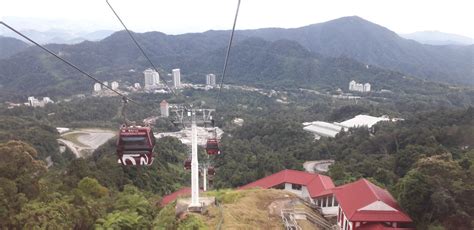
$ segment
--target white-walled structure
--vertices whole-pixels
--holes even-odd
[[[159,84],[159,73],[149,68],[143,72],[144,76],[144,88],[147,89],[151,89],[157,87]]]
[[[161,117],[168,117],[169,115],[169,103],[165,100],[164,100],[160,103],[160,107]]]
[[[43,99],[41,100],[38,99],[33,96],[29,96],[28,98],[28,102],[24,104],[32,107],[43,107],[47,104],[49,103],[53,103],[55,102],[48,97],[43,97]]]
[[[141,87],[140,83],[134,83],[134,88],[137,89],[141,89]]]
[[[355,82],[357,81],[352,80],[349,84],[349,91],[364,92],[369,92],[371,91],[371,87],[370,83],[366,83],[364,84]]]
[[[172,70],[173,82],[173,87],[176,88],[181,88],[180,73],[180,69],[174,69]]]
[[[215,86],[216,84],[216,76],[213,74],[207,74],[206,77],[206,85],[211,86]]]
[[[118,89],[119,85],[119,83],[115,81],[111,82],[111,88],[114,90]]]
[[[98,92],[101,91],[101,87],[102,87],[100,83],[95,83],[93,87],[94,92]]]

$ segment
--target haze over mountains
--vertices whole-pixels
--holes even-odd
[[[455,34],[439,32],[440,31],[421,31],[408,34],[400,34],[400,36],[405,38],[414,40],[424,44],[437,45],[470,45],[474,44],[474,39],[469,37],[464,36]]]
[[[230,60],[229,73],[229,81],[244,84],[271,84],[277,86],[296,86],[308,83],[328,87],[346,87],[348,79],[369,80],[374,84],[392,89],[409,84],[403,80],[403,75],[409,75],[431,81],[474,85],[473,57],[474,45],[466,46],[438,46],[426,45],[399,37],[396,33],[358,17],[345,17],[327,22],[291,29],[269,28],[265,29],[237,31]],[[168,35],[158,32],[136,34],[137,38],[154,62],[161,68],[167,71],[173,68],[181,68],[185,77],[193,74],[199,78],[210,72],[220,73],[229,31],[209,31],[202,33],[195,33],[179,35]],[[92,83],[68,67],[36,48],[32,47],[0,61],[0,86],[3,92],[17,93],[26,91],[34,93],[56,93],[63,94],[89,91]],[[85,42],[74,45],[49,45],[48,47],[92,74],[104,80],[114,79],[132,82],[141,82],[142,73],[128,74],[129,69],[141,70],[149,66],[123,30],[97,42]]]

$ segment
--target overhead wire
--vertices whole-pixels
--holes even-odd
[[[42,45],[41,45],[27,36],[12,27],[6,23],[2,21],[0,21],[0,25],[1,24],[15,33],[32,43],[43,50],[60,60],[69,66],[73,68],[96,82],[100,84],[104,87],[110,90],[123,98],[123,100],[129,101],[135,104],[140,105],[142,105],[141,104],[131,99],[130,98],[105,84],[103,82],[92,76],[67,60],[61,57]]]
[[[118,14],[114,9],[110,3],[109,0],[106,0],[106,2],[116,17],[122,25],[128,34],[131,39],[143,55],[156,72],[158,72],[157,68],[156,67],[148,56],[144,50],[135,38],[132,33],[125,24],[121,18]],[[177,97],[177,95],[175,91],[170,87],[168,85],[164,79],[163,81],[160,77],[160,80],[162,80],[167,89],[171,92]]]
[[[237,8],[236,11],[235,15],[232,29],[226,54],[223,68],[221,81],[220,83],[219,90],[217,98],[216,106],[216,110],[219,105],[221,94],[221,93],[223,86],[228,63],[230,52],[232,44],[235,31],[236,24],[238,16],[241,0],[238,0]]]

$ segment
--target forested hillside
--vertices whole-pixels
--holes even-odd
[[[432,87],[430,81],[473,84],[472,66],[474,54],[474,46],[429,46],[401,38],[392,31],[357,17],[348,17],[295,29],[263,29],[237,32],[229,69],[234,81],[243,84],[256,84],[289,87],[309,82],[308,86],[347,87],[348,79],[367,80],[381,88],[405,88],[416,84],[416,88]],[[228,31],[207,31],[209,32],[178,35],[167,35],[159,32],[135,33],[136,38],[165,76],[172,68],[181,68],[184,78],[193,82],[203,82],[204,75],[210,73],[219,73],[225,52]],[[14,56],[0,61],[0,84],[2,96],[23,95],[27,92],[42,95],[70,95],[74,93],[90,92],[92,83],[84,80],[79,74],[33,46]],[[149,67],[148,63],[136,48],[124,31],[120,31],[98,42],[90,42],[86,41],[76,45],[50,45],[46,47],[102,80],[116,80],[132,84],[142,77],[140,72]],[[407,82],[399,76],[428,80]],[[135,74],[128,71],[134,68]],[[258,36],[265,41],[254,38]],[[368,65],[370,69],[362,69]]]
[[[22,51],[28,47],[28,44],[20,40],[8,37],[6,37],[0,36],[0,59],[8,58],[9,57],[21,51]]]
[[[474,73],[471,68],[474,58],[474,45],[466,46],[442,46],[424,45],[414,41],[403,38],[386,28],[356,16],[351,16],[298,28],[286,29],[275,28],[239,31],[242,35],[260,37],[271,41],[285,39],[296,41],[311,51],[330,57],[348,57],[363,63],[370,64],[412,75],[417,76],[423,79],[462,84],[463,83],[474,85]]]

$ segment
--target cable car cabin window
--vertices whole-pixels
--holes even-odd
[[[206,148],[209,149],[218,149],[218,145],[217,141],[215,141],[209,140],[207,143]]]
[[[150,146],[147,140],[147,137],[145,136],[125,136],[121,137],[121,143],[124,147],[125,149],[130,148],[135,148],[139,147],[144,148],[150,148]]]

